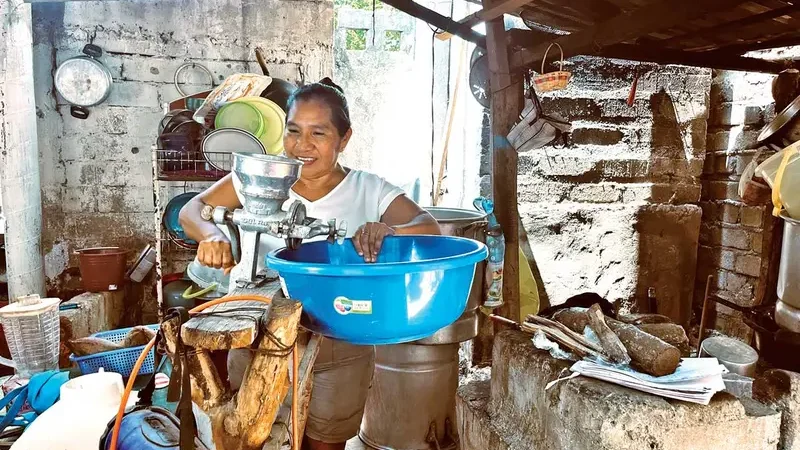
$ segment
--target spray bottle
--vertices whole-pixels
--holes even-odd
[[[486,234],[486,244],[489,251],[489,256],[486,267],[485,284],[485,294],[483,307],[493,309],[500,307],[504,303],[502,294],[503,290],[503,275],[505,244],[504,234],[493,212],[494,206],[492,201],[483,197],[479,197],[473,203],[476,208],[486,213],[488,222]]]

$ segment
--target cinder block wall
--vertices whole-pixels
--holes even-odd
[[[574,73],[568,89],[544,95],[542,101],[546,111],[564,115],[574,124],[570,142],[563,148],[551,147],[519,154],[519,209],[550,302],[555,305],[580,292],[593,290],[611,300],[621,300],[629,306],[636,298],[645,299],[647,287],[655,287],[663,312],[683,322],[689,319],[696,266],[696,248],[702,211],[696,205],[700,198],[711,75],[709,70],[671,66],[656,67],[602,59],[577,59],[567,68]],[[634,104],[630,108],[626,103],[635,70],[642,70]]]
[[[771,92],[772,75],[720,71],[714,73],[711,89],[711,106],[708,129],[707,152],[703,176],[703,194],[700,204],[703,210],[703,218],[698,255],[697,292],[695,296],[695,312],[700,314],[707,276],[712,276],[711,293],[744,306],[752,306],[759,292],[759,283],[764,283],[772,239],[772,220],[770,208],[745,206],[738,194],[738,184],[744,169],[755,158],[757,136],[764,125],[774,117],[774,104]],[[727,334],[749,340],[752,331],[741,321],[741,314],[719,304],[716,308],[715,328]],[[766,150],[760,161],[773,153]]]
[[[244,71],[260,73],[253,49],[260,45],[265,51],[272,75],[298,82],[315,81],[333,72],[333,1],[262,0],[254,3],[240,0],[180,0],[154,3],[148,0],[127,0],[115,2],[79,2],[40,4],[33,6],[35,75],[44,218],[43,248],[51,289],[74,287],[69,275],[78,264],[72,251],[85,246],[122,245],[136,252],[152,239],[154,225],[150,146],[156,142],[158,121],[163,117],[162,104],[180,97],[172,81],[176,70],[184,62],[202,63],[212,71],[216,84],[232,73]],[[106,51],[102,59],[114,76],[113,91],[106,102],[93,108],[87,121],[71,117],[69,107],[53,88],[53,74],[57,64],[80,53],[83,46],[91,41]],[[183,89],[190,93],[210,89],[209,77],[197,70],[185,70]]]

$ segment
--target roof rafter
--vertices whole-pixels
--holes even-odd
[[[556,39],[552,42],[557,43],[569,54],[596,54],[605,47],[621,43],[656,31],[670,28],[708,13],[725,8],[730,8],[744,2],[743,0],[663,0],[620,15],[599,24]],[[514,68],[518,69],[542,61],[550,42],[546,42],[531,50],[518,55],[514,61]],[[558,58],[555,53],[547,58]]]

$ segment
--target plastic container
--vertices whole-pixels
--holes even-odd
[[[147,246],[138,257],[136,262],[133,264],[128,272],[127,277],[131,280],[138,283],[142,281],[152,269],[156,261],[156,250],[150,245]]]
[[[303,302],[303,326],[325,336],[363,345],[393,344],[413,341],[430,335],[455,321],[464,312],[475,273],[475,265],[487,258],[488,252],[485,245],[472,239],[447,236],[392,236],[385,238],[376,263],[366,263],[356,252],[350,238],[340,243],[321,241],[305,243],[296,250],[281,249],[271,252],[266,257],[268,266],[279,273],[288,295]]]
[[[766,160],[757,167],[755,171],[755,175],[763,178],[774,190],[778,172],[786,152],[791,152],[784,170],[783,177],[779,187],[780,200],[790,217],[796,219],[800,219],[800,154],[794,144],[777,153]]]
[[[118,247],[99,247],[78,250],[80,270],[83,288],[91,292],[115,291],[121,288],[125,282],[127,256],[129,252]]]
[[[124,377],[128,377],[131,373],[135,363],[145,346],[138,346],[117,350],[98,353],[93,355],[78,357],[71,353],[70,360],[76,363],[83,375],[99,372],[99,368],[103,368],[107,372],[111,372],[118,373]],[[99,332],[90,336],[100,338],[116,343],[122,342],[131,328],[124,328],[115,330]],[[139,372],[139,375],[150,374],[154,372],[154,349],[147,356]],[[147,326],[154,330],[158,330],[159,325],[157,324]]]
[[[0,360],[3,364],[14,368],[19,376],[26,379],[36,373],[58,369],[60,335],[58,307],[61,301],[57,298],[41,298],[37,295],[20,298],[16,301],[0,309],[0,318],[11,355],[12,361],[2,358]]]

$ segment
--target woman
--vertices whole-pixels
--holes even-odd
[[[434,218],[406,196],[401,189],[370,173],[346,168],[338,164],[338,157],[344,150],[352,134],[347,102],[341,89],[326,78],[322,82],[300,87],[289,100],[284,145],[286,156],[303,161],[300,178],[292,188],[289,201],[300,200],[305,204],[308,216],[325,220],[346,220],[350,226],[359,225],[357,229],[347,231],[358,253],[367,262],[375,262],[384,237],[397,234],[440,234],[440,228]],[[354,345],[325,338],[314,368],[314,386],[309,408],[304,447],[314,450],[345,449],[345,442],[357,434],[361,420],[374,366],[374,347]],[[199,242],[197,256],[199,263],[228,271],[234,266],[230,242],[217,226],[200,218],[204,205],[223,206],[232,209],[241,207],[241,200],[234,187],[232,175],[228,175],[187,204],[180,213],[181,224],[189,237]],[[235,388],[248,361],[229,357],[230,381]],[[282,239],[264,236],[261,243],[261,254],[286,245]]]

